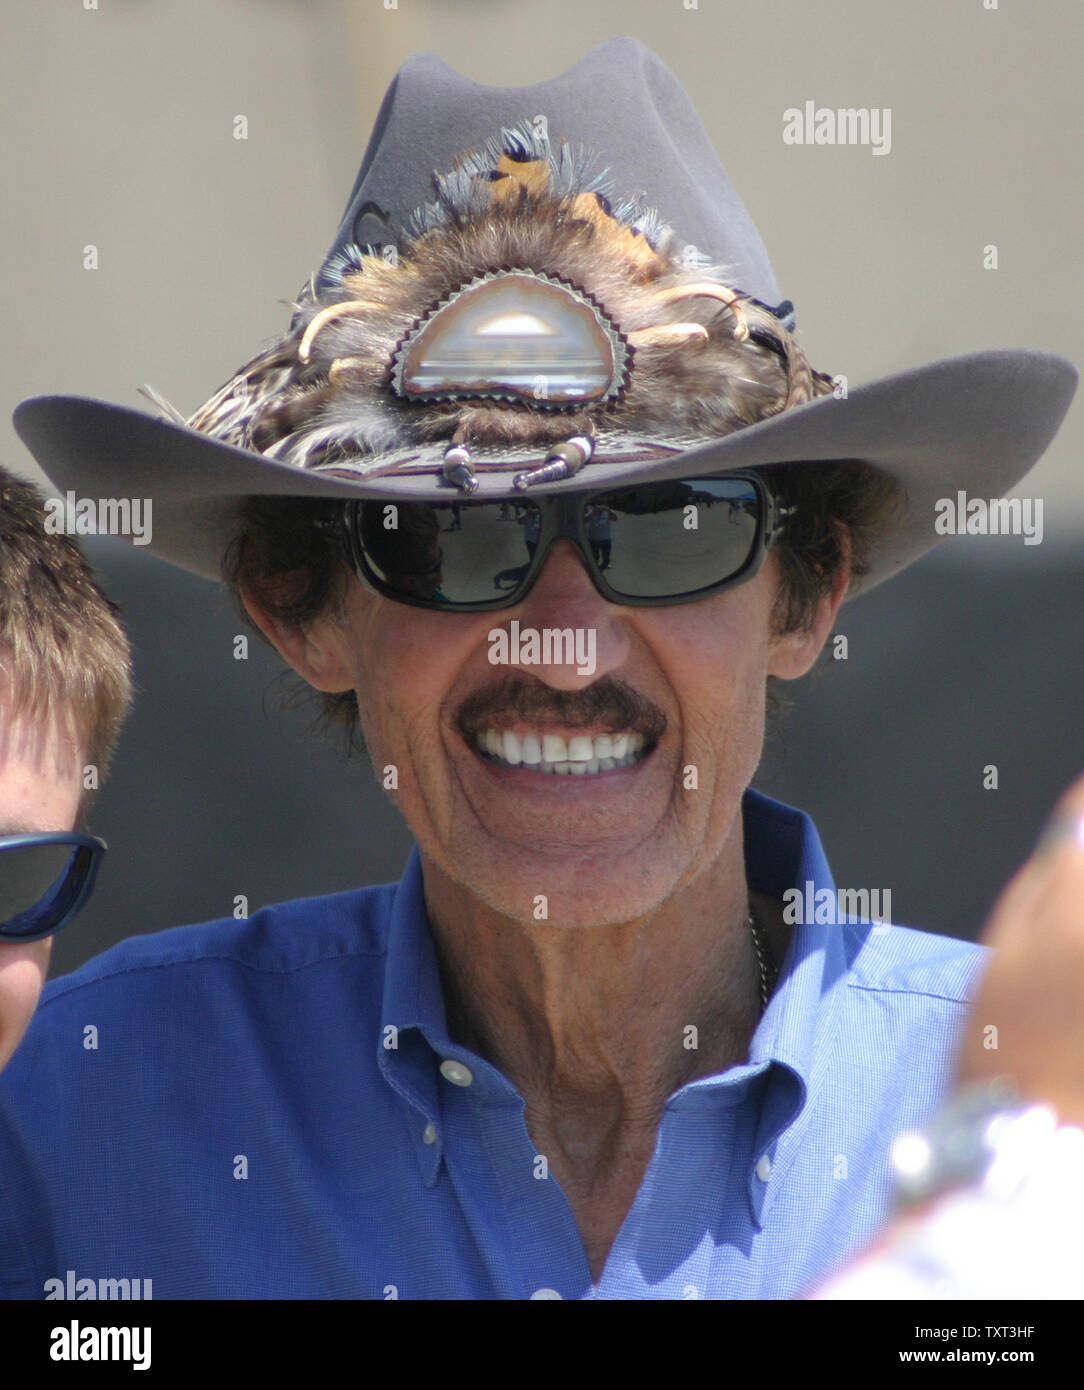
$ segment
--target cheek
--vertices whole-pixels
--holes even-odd
[[[47,972],[52,942],[51,938],[23,945],[0,944],[0,1069],[9,1060],[25,1032],[38,1002]]]
[[[706,673],[699,693],[701,697],[696,709],[686,717],[685,761],[706,768],[700,779],[701,785],[713,785],[727,803],[742,791],[752,779],[761,758],[765,727],[765,688],[761,669],[736,670],[732,666]]]
[[[694,711],[709,719],[712,711],[730,711],[762,704],[771,647],[764,598],[750,585],[705,601],[669,611],[664,631],[659,634],[656,650],[666,653],[665,662],[672,688],[678,692],[691,717]]]
[[[408,755],[412,748],[432,746],[439,736],[439,715],[449,690],[455,687],[465,666],[477,659],[478,650],[485,648],[485,636],[492,625],[490,614],[479,617],[432,613],[379,599],[371,600],[378,606],[354,650],[353,657],[362,728],[371,752],[395,761]]]
[[[672,610],[656,648],[663,660],[663,675],[678,698],[682,730],[682,754],[686,762],[702,768],[708,782],[730,797],[735,784],[747,785],[759,763],[765,726],[765,691],[770,648],[768,610],[773,589],[759,590],[755,583],[687,608]]]

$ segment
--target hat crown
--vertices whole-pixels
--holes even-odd
[[[676,77],[650,49],[632,37],[621,37],[601,43],[565,73],[547,81],[522,88],[487,87],[463,77],[433,52],[414,53],[400,68],[385,95],[338,233],[325,263],[351,243],[385,245],[403,240],[411,214],[434,198],[434,174],[451,171],[459,157],[499,137],[503,129],[526,125],[543,134],[554,151],[564,142],[593,151],[616,196],[636,198],[655,209],[683,242],[695,248],[701,260],[726,267],[729,283],[771,305],[780,299],[764,243],[723,167],[692,104]]]

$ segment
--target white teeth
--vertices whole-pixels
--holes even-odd
[[[556,764],[568,759],[568,749],[563,737],[547,734],[542,739],[542,756],[548,762]]]
[[[601,773],[633,765],[640,760],[645,741],[641,733],[590,736],[574,735],[566,739],[561,735],[528,733],[522,734],[489,728],[477,734],[477,745],[482,752],[508,766],[524,765],[542,773],[584,775]]]

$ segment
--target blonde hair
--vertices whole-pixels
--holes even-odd
[[[45,498],[37,488],[0,468],[0,676],[14,716],[34,714],[71,727],[81,751],[103,778],[132,699],[130,645],[117,608],[96,583],[91,567],[72,538],[46,531]]]

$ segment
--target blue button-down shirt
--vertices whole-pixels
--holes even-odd
[[[653,1158],[596,1286],[566,1196],[535,1153],[517,1089],[486,1060],[449,1040],[416,851],[400,883],[267,908],[252,916],[132,938],[47,988],[32,1027],[0,1082],[0,1289],[9,1297],[71,1296],[107,1279],[135,1280],[153,1298],[786,1298],[798,1296],[863,1244],[885,1219],[890,1189],[888,1150],[895,1133],[925,1119],[950,1085],[954,1045],[985,954],[973,945],[892,926],[808,925],[795,927],[778,986],[743,1064],[683,1086],[666,1101]],[[805,815],[750,791],[743,802],[749,887],[779,899],[791,887],[835,890],[816,831]]]

